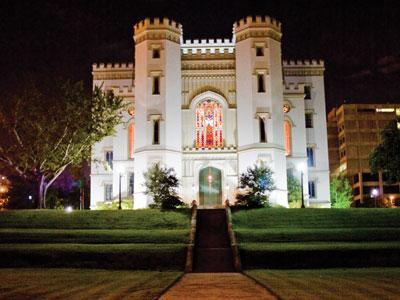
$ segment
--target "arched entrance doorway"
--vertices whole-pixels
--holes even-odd
[[[221,176],[221,172],[219,169],[212,167],[207,167],[201,170],[200,169],[199,180],[199,191],[200,205],[213,206],[221,204],[222,191]]]

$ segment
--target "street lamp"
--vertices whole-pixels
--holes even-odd
[[[379,192],[377,188],[373,188],[375,189],[372,189],[371,193],[371,197],[375,198],[374,199],[374,206],[376,209],[377,205],[377,197],[379,194]]]
[[[118,209],[121,210],[122,208],[121,204],[122,200],[121,195],[121,181],[123,174],[125,171],[125,169],[123,165],[118,165],[117,170],[117,171],[119,178],[119,204]]]
[[[304,172],[306,168],[304,163],[302,162],[300,163],[299,163],[297,167],[301,174],[301,202],[302,200],[301,208],[305,208],[304,201],[304,195],[303,182],[303,178]]]

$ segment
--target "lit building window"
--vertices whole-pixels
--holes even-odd
[[[309,167],[313,167],[315,166],[314,149],[313,147],[307,147],[307,163]]]
[[[309,192],[309,196],[310,198],[314,198],[316,197],[315,186],[315,181],[309,181],[308,184]]]
[[[286,156],[288,156],[292,154],[292,130],[290,122],[287,120],[285,120],[284,123],[284,129],[285,147],[285,152]]]
[[[222,123],[223,114],[221,105],[217,102],[212,100],[207,100],[198,104],[196,108],[196,148],[223,148],[223,138],[222,133],[223,121]]]
[[[113,151],[106,151],[105,154],[105,159],[107,163],[112,170],[113,166]]]
[[[134,125],[135,124],[131,123],[128,128],[128,132],[129,150],[129,158],[132,159],[134,158]]]
[[[112,184],[105,184],[104,187],[105,197],[105,201],[111,201],[112,199],[112,194],[113,188]]]

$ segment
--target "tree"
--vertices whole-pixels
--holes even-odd
[[[394,121],[389,122],[385,128],[381,133],[381,143],[373,151],[370,155],[369,161],[370,165],[371,172],[376,174],[380,171],[387,173],[388,183],[400,182],[400,131],[397,125],[397,120],[392,120]]]
[[[91,146],[105,137],[113,134],[115,126],[121,122],[124,105],[122,98],[116,96],[110,91],[105,92],[99,87],[95,87],[92,93],[85,93],[82,82],[72,83],[67,81],[63,84],[49,82],[45,84],[31,81],[17,93],[1,99],[0,104],[0,163],[9,173],[17,175],[35,187],[35,192],[38,208],[46,208],[46,194],[49,188],[68,166],[78,165],[89,158]]]
[[[331,181],[330,185],[330,189],[331,205],[334,208],[349,208],[352,202],[352,189],[349,182],[347,178],[339,177],[334,177]]]
[[[300,208],[301,206],[301,195],[302,191],[301,190],[301,185],[298,179],[293,176],[294,175],[288,174],[287,179],[288,193],[288,197],[289,207],[294,208]]]
[[[271,169],[265,166],[260,166],[254,165],[252,168],[248,167],[246,172],[242,173],[239,180],[239,188],[245,190],[244,194],[240,193],[236,196],[237,200],[235,204],[237,206],[249,208],[257,208],[269,206],[268,199],[268,192],[269,192],[275,189],[274,182],[272,176],[273,173]]]
[[[179,186],[179,181],[173,169],[174,168],[169,168],[161,167],[158,162],[151,167],[144,174],[146,191],[145,192],[146,195],[150,195],[153,199],[154,203],[151,207],[155,208],[168,209],[172,209],[184,204],[180,199],[177,194],[176,190]]]

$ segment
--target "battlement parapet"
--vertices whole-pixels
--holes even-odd
[[[234,23],[234,30],[236,33],[244,29],[251,27],[268,27],[273,29],[279,32],[281,32],[281,23],[275,19],[270,17],[271,16],[263,16],[257,15],[259,16],[249,16],[245,17]]]
[[[305,85],[304,83],[295,83],[291,82],[289,83],[285,83],[284,86],[284,93],[304,93],[304,89]]]
[[[234,53],[235,46],[233,40],[227,39],[195,39],[193,40],[187,40],[181,43],[182,54],[212,53]]]
[[[156,17],[157,18],[147,18],[138,22],[134,26],[135,35],[139,34],[145,30],[158,29],[170,30],[178,34],[181,34],[182,29],[182,25],[179,23],[175,21],[165,17],[161,19]]]
[[[133,70],[134,66],[133,63],[94,63],[92,66],[92,70],[95,71],[105,71],[128,70]]]
[[[286,67],[324,67],[324,62],[323,60],[311,59],[313,60],[306,59],[304,60],[283,60],[283,66]]]

